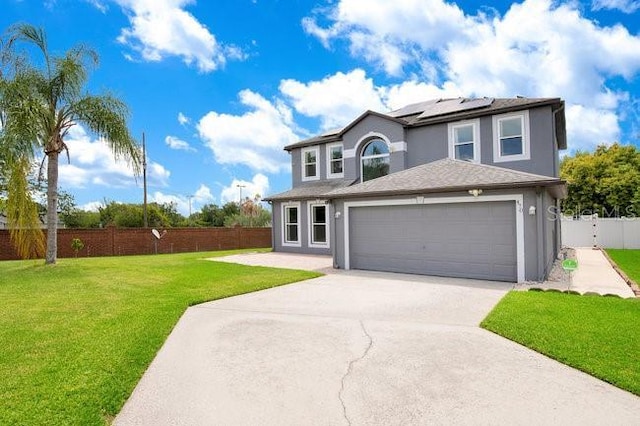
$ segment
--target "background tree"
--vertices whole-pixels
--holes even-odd
[[[21,225],[32,220],[31,205],[33,201],[26,184],[28,169],[37,153],[44,153],[47,169],[47,238],[45,264],[56,263],[57,252],[58,170],[59,155],[64,152],[69,156],[65,138],[70,128],[81,123],[107,144],[116,157],[125,159],[138,173],[141,161],[141,152],[127,129],[128,109],[124,103],[110,95],[93,96],[84,93],[90,68],[97,65],[98,59],[96,52],[82,45],[75,46],[60,56],[51,55],[44,31],[31,25],[21,24],[10,27],[3,42],[2,60],[10,66],[2,67],[6,70],[2,78],[1,98],[4,120],[0,138],[0,148],[12,153],[3,157],[8,171],[7,218],[10,226],[15,232],[16,247],[24,254],[24,244],[36,244],[23,236],[29,228]],[[40,59],[30,58],[33,48],[41,55]],[[21,45],[32,50],[17,50]]]
[[[602,217],[636,216],[640,211],[640,151],[634,145],[621,145],[616,143],[610,146],[602,145],[597,147],[593,153],[585,152],[578,152],[573,156],[564,158],[561,163],[560,170],[561,178],[568,182],[568,196],[563,202],[563,212],[568,215],[575,216],[597,213]]]
[[[102,226],[111,226],[130,228],[143,227],[143,204],[132,204],[118,203],[112,201],[99,208],[99,221]],[[163,228],[184,226],[186,219],[182,215],[178,213],[175,203],[165,203],[161,204],[155,203],[149,203],[147,208],[149,226],[155,228]]]
[[[240,209],[237,203],[231,202],[227,202],[224,206],[220,207],[214,204],[210,204],[204,205],[196,215],[196,224],[199,226],[207,226],[220,227],[225,226],[225,222],[226,218],[236,215],[240,213]]]
[[[260,197],[256,196],[254,199],[246,198],[242,201],[240,208],[240,212],[236,214],[227,217],[224,222],[224,226],[229,227],[237,226],[250,227],[267,227],[271,225],[271,213],[259,203]]]

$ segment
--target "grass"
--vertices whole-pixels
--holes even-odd
[[[625,273],[628,277],[632,279],[635,283],[640,284],[640,250],[612,249],[607,249],[606,252],[610,257]]]
[[[206,261],[201,258],[229,254],[224,252],[169,255],[63,259],[55,266],[44,266],[42,261],[20,261],[0,262],[0,424],[81,424],[85,425],[109,423],[118,412],[185,309],[193,304],[263,289],[314,277],[320,275],[311,272],[255,267]]]
[[[583,296],[552,292],[520,292],[512,291],[505,296],[481,324],[482,327],[528,347],[559,361],[583,371],[630,392],[640,396],[640,363],[638,359],[640,352],[640,299],[623,299],[611,297]]]

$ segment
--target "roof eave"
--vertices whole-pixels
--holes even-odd
[[[371,115],[395,122],[403,126],[409,125],[407,121],[400,118],[389,116],[385,114],[370,110],[367,110],[342,129],[336,135],[332,135],[324,139],[319,139],[319,137],[315,137],[285,146],[284,150],[289,152],[293,149],[322,144],[341,141],[344,134],[365,118]]]
[[[564,187],[566,193],[566,182],[558,179],[551,179],[553,180],[539,181],[520,182],[501,184],[479,184],[458,186],[422,189],[398,190],[378,191],[374,192],[343,194],[326,194],[327,199],[367,198],[400,195],[415,195],[437,193],[446,193],[466,191],[473,189],[491,190],[539,187],[549,187],[560,186]],[[565,197],[556,197],[560,199]]]

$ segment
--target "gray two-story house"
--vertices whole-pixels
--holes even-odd
[[[332,254],[335,268],[386,271],[519,282],[545,279],[560,248],[560,218],[557,210],[560,199],[566,195],[566,186],[559,178],[559,151],[566,148],[564,102],[558,98],[440,99],[410,105],[384,114],[368,110],[345,127],[284,147],[291,155],[293,189],[266,198],[273,206],[273,246],[275,251],[305,253]]]

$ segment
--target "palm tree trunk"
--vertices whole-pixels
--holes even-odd
[[[47,244],[45,264],[55,264],[57,257],[57,219],[58,193],[57,189],[58,183],[58,161],[59,153],[55,151],[47,153]]]

